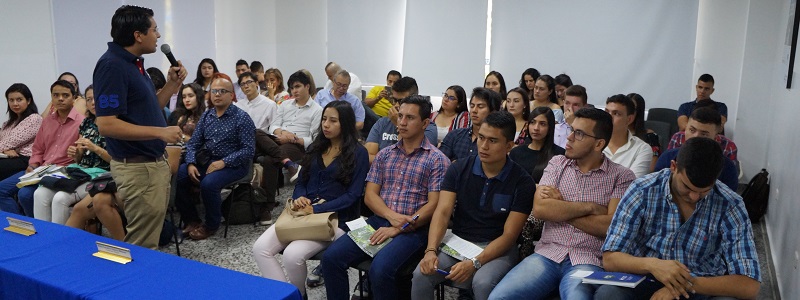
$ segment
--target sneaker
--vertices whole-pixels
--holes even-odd
[[[286,176],[290,178],[290,182],[295,182],[297,179],[300,171],[302,167],[298,164],[293,162],[287,167],[287,174]]]
[[[272,225],[274,222],[271,211],[270,209],[262,209],[260,216],[259,225],[264,226]]]
[[[370,292],[369,282],[367,277],[365,277],[362,281],[358,282],[355,288],[354,287],[354,291],[353,295],[356,296],[362,296],[363,294],[363,298],[369,298]]]
[[[314,268],[310,274],[307,277],[306,283],[308,287],[316,287],[320,286],[324,284],[324,278],[321,273],[321,268],[318,264],[318,266]]]

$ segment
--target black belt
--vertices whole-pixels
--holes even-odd
[[[111,158],[115,161],[123,163],[148,163],[164,161],[167,159],[164,155],[157,157],[140,156],[142,155],[138,156],[134,156],[126,158]]]

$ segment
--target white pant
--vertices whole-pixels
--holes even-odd
[[[298,288],[302,295],[306,294],[305,280],[307,275],[307,271],[306,260],[326,248],[332,242],[326,242],[303,240],[299,240],[293,241],[288,244],[282,244],[277,237],[274,224],[268,229],[258,238],[253,247],[253,256],[263,276],[275,280],[289,282]],[[283,251],[282,261],[286,270],[287,277],[276,257],[282,249]],[[346,233],[339,228],[336,228],[334,241]]]
[[[47,221],[59,224],[65,224],[69,217],[71,206],[83,199],[88,193],[85,187],[90,183],[88,182],[79,186],[74,193],[69,193],[61,191],[56,191],[43,186],[39,186],[34,193],[34,218]]]

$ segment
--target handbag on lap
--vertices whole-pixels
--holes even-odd
[[[316,213],[307,215],[301,211],[293,211],[291,208],[293,199],[289,199],[283,211],[274,224],[277,237],[281,243],[287,243],[297,240],[332,241],[335,235],[335,231],[338,226],[338,218],[336,212]]]

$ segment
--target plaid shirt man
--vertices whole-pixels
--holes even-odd
[[[727,138],[723,135],[717,134],[715,139],[720,145],[723,150],[723,154],[731,160],[733,161],[737,160],[737,147],[733,141]],[[685,131],[681,131],[675,133],[671,138],[667,150],[678,148],[684,144],[686,140]]]
[[[653,257],[664,260],[677,260],[688,267],[692,275],[697,277],[731,275],[744,275],[760,282],[760,272],[757,254],[753,239],[752,228],[741,197],[729,189],[722,188],[722,184],[718,181],[709,194],[698,202],[695,210],[690,218],[683,222],[670,190],[671,170],[665,169],[639,179],[631,185],[629,190],[622,198],[611,223],[605,243],[602,247],[603,251],[623,252],[637,257]]]
[[[553,186],[559,190],[565,201],[576,202],[592,202],[600,205],[607,206],[612,198],[621,198],[635,176],[631,170],[613,162],[604,156],[601,167],[582,174],[575,160],[560,155],[552,158],[549,163],[539,184],[546,186]],[[569,255],[571,265],[586,264],[602,266],[601,249],[603,240],[579,229],[565,222],[552,222],[546,221],[543,230],[541,239],[535,248],[535,252],[555,262],[560,263]]]

